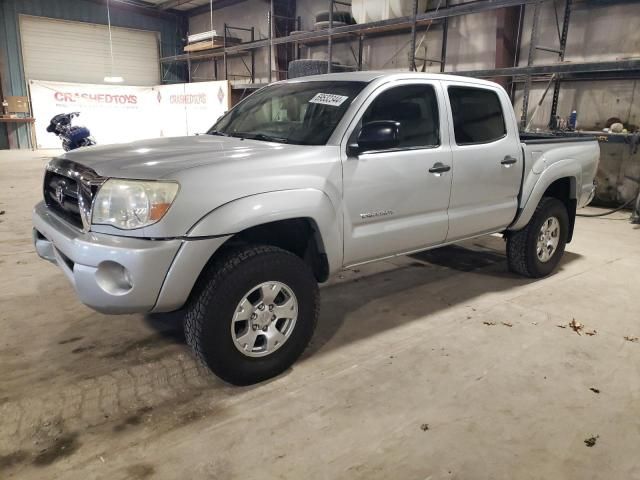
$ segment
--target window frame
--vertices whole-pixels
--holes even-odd
[[[446,116],[443,120],[443,114],[446,115],[446,106],[442,104],[438,94],[438,85],[437,81],[415,81],[415,79],[404,79],[383,84],[374,90],[360,106],[347,130],[346,141],[345,147],[356,141],[355,137],[362,127],[362,120],[365,114],[371,106],[380,96],[393,89],[414,86],[418,86],[431,88],[436,102],[438,134],[438,143],[433,145],[407,146],[399,146],[386,149],[372,150],[367,150],[360,152],[360,155],[365,155],[383,153],[401,152],[419,150],[431,150],[439,148],[443,146],[443,124],[446,120]]]
[[[473,84],[448,84],[446,87],[446,98],[449,107],[451,118],[451,138],[456,146],[485,145],[497,142],[507,137],[509,132],[501,97],[495,89],[488,87],[481,86]],[[455,89],[455,88],[471,90],[478,90],[492,93],[496,98],[501,111],[504,129],[504,133],[499,137],[485,141],[473,142],[466,142],[458,143],[456,136],[456,131],[454,114],[451,101],[450,92],[449,92],[451,88]]]
[[[219,117],[215,121],[207,131],[206,134],[217,131],[220,127],[220,123],[230,116],[235,115],[238,108],[245,104],[253,98],[255,100],[254,95],[262,93],[266,90],[289,84],[317,84],[326,84],[333,87],[337,84],[354,84],[358,89],[354,96],[349,99],[349,104],[338,121],[328,133],[327,137],[323,143],[306,143],[288,142],[288,144],[300,146],[326,146],[331,144],[331,140],[334,136],[347,117],[354,104],[366,90],[368,86],[368,82],[357,80],[340,80],[336,81],[320,80],[316,80],[306,81],[302,78],[301,81],[286,81],[276,82],[265,86],[252,93],[241,100]],[[271,111],[270,116],[273,117],[273,99],[270,99],[269,107]],[[269,122],[273,122],[272,118]],[[238,133],[237,131],[232,133]]]

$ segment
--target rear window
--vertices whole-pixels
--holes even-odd
[[[480,143],[488,143],[499,139],[505,136],[506,130],[503,113],[498,95],[493,91],[479,88],[459,87],[449,87],[448,91],[452,112],[456,144],[460,145]]]

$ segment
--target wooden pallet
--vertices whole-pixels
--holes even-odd
[[[224,45],[224,38],[221,36],[217,36],[209,40],[189,44],[184,47],[184,52],[191,52],[207,50],[223,47]],[[227,42],[227,46],[234,45],[241,43],[241,39],[233,37],[227,37],[226,42]]]

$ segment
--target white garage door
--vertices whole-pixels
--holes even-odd
[[[109,35],[107,26],[89,23],[57,20],[41,17],[20,15],[20,28],[23,60],[26,79],[99,84],[104,82],[104,76],[112,76],[109,46]],[[114,58],[113,76],[123,76],[125,85],[156,85],[160,83],[158,42],[158,33],[117,27],[112,27]]]

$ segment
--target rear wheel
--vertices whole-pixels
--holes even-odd
[[[528,224],[524,229],[509,233],[507,239],[507,253],[510,271],[529,277],[536,278],[547,276],[555,270],[563,255],[568,234],[569,218],[565,205],[558,199],[550,197],[543,197]]]
[[[226,252],[210,266],[197,286],[187,309],[185,320],[185,335],[188,343],[199,357],[214,373],[227,382],[237,385],[248,385],[270,378],[289,368],[302,353],[312,337],[319,310],[319,296],[317,284],[309,267],[296,255],[278,248],[269,246],[246,246]]]

